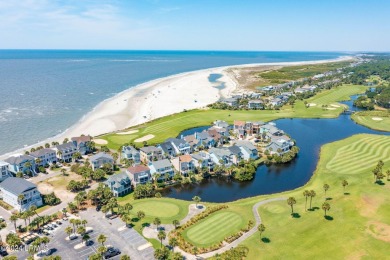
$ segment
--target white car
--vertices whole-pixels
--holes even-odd
[[[92,227],[86,227],[85,229],[85,231],[86,229],[85,234],[88,234],[94,231]]]

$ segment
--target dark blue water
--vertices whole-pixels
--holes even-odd
[[[50,51],[40,50],[0,50],[0,94],[2,98],[0,104],[0,154],[20,148],[25,144],[29,145],[56,135],[73,125],[85,114],[102,101],[128,88],[153,79],[183,72],[220,66],[251,63],[268,62],[281,62],[332,59],[345,54],[341,53],[319,52],[226,52],[204,51],[199,52],[191,51],[77,51],[55,50]]]
[[[226,202],[248,197],[285,191],[294,189],[304,185],[310,179],[316,168],[319,157],[319,152],[322,145],[339,140],[344,139],[352,135],[361,133],[390,135],[390,133],[372,130],[357,124],[351,120],[349,115],[342,114],[337,119],[282,119],[274,121],[278,127],[290,135],[295,140],[300,149],[298,157],[290,163],[283,165],[274,165],[268,166],[262,165],[257,169],[255,177],[252,181],[246,182],[239,182],[228,180],[224,177],[219,177],[206,179],[200,184],[182,186],[169,188],[164,195],[169,197],[186,200],[191,200],[193,196],[198,195],[205,201],[214,202]],[[351,110],[357,110],[352,105],[352,101],[342,102],[347,104]],[[185,134],[192,134],[194,130],[189,130],[182,133]],[[197,128],[202,131],[205,128]]]

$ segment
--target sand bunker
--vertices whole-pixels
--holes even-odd
[[[140,142],[147,141],[155,137],[153,134],[149,134],[145,136],[137,139],[133,141],[136,142]]]
[[[93,139],[93,141],[97,144],[101,145],[105,145],[109,143],[105,140],[103,139]]]
[[[378,222],[376,221],[372,221],[368,223],[367,232],[373,237],[379,240],[390,243],[390,226],[384,223]]]
[[[379,121],[383,120],[383,118],[377,117],[372,117],[372,120]]]
[[[136,133],[140,130],[130,130],[125,132],[121,132],[115,133],[118,135],[124,135]]]
[[[309,103],[308,106],[313,107],[311,106],[316,106],[316,103]]]
[[[327,110],[336,110],[336,108],[327,108]]]
[[[341,106],[332,104],[330,106],[337,108],[339,108]]]

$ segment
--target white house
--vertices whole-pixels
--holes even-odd
[[[0,189],[2,193],[3,201],[10,205],[15,209],[19,211],[24,211],[28,209],[33,205],[39,207],[43,205],[43,204],[40,192],[37,189],[36,185],[22,178],[10,177],[3,181],[0,185]]]
[[[166,140],[166,142],[170,142],[175,150],[176,154],[188,154],[191,152],[191,148],[190,144],[185,141],[186,140],[175,138],[170,138]]]
[[[30,153],[30,155],[34,157],[35,159],[39,159],[41,161],[36,165],[39,166],[43,166],[52,164],[57,162],[56,151],[53,149],[47,148],[43,148],[45,149],[40,149]]]
[[[131,160],[133,161],[134,165],[137,165],[141,163],[140,154],[140,152],[132,146],[123,146],[121,152],[122,159],[126,159]]]
[[[169,178],[173,178],[174,174],[173,166],[169,160],[167,159],[162,159],[164,160],[153,161],[149,163],[149,165],[150,171],[153,177],[157,174],[159,174],[161,175],[159,179],[165,179],[165,175],[168,174],[169,176]]]
[[[93,170],[99,169],[100,168],[105,164],[110,164],[113,168],[114,162],[114,160],[112,156],[103,152],[98,153],[90,157],[90,162]]]
[[[246,141],[238,140],[236,143],[236,147],[237,145],[240,149],[244,160],[255,160],[259,158],[257,149],[250,141]]]
[[[2,181],[6,179],[8,177],[10,177],[9,167],[9,163],[2,161],[0,161],[0,181]]]

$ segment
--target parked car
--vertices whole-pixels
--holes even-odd
[[[5,220],[2,215],[1,217],[0,215],[0,222],[4,222]]]
[[[54,250],[52,249],[45,249],[47,250],[43,250],[37,253],[37,256],[40,257],[50,256]]]
[[[85,230],[85,234],[88,234],[94,231],[92,227],[86,227]]]
[[[79,237],[75,234],[71,234],[69,237],[70,240],[73,240],[78,238]]]
[[[87,240],[85,243],[86,246],[90,246],[94,244],[95,243],[91,240]]]
[[[118,249],[111,246],[107,246],[107,251],[103,254],[104,258],[104,259],[108,259],[120,254],[121,254],[121,251]]]
[[[56,223],[58,225],[62,225],[62,222],[59,220],[57,220]]]
[[[0,252],[0,256],[2,256],[3,257],[8,255],[8,252],[5,250],[1,250]]]

